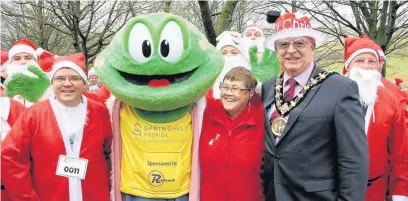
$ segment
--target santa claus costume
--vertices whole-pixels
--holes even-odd
[[[221,92],[219,88],[220,84],[223,80],[224,76],[233,68],[238,67],[244,67],[250,70],[249,60],[246,57],[245,50],[242,37],[238,32],[225,31],[216,38],[218,42],[216,47],[218,51],[221,51],[224,46],[230,46],[238,50],[241,54],[230,56],[224,55],[224,66],[220,74],[214,83],[212,89],[206,94],[207,98],[211,98],[220,99]]]
[[[248,21],[247,23],[247,27],[245,29],[243,33],[243,40],[244,46],[246,53],[243,54],[247,56],[248,59],[249,57],[249,48],[253,46],[257,46],[258,50],[258,52],[263,52],[264,48],[265,37],[263,32],[261,28],[256,24],[252,21]],[[254,31],[255,31],[255,33],[251,33]]]
[[[48,53],[52,55],[50,52],[46,51],[41,48],[39,48],[31,41],[28,39],[24,38],[16,41],[11,48],[8,53],[8,58],[7,65],[8,67],[6,73],[7,71],[8,76],[12,76],[13,74],[21,72],[31,74],[29,75],[35,76],[27,70],[27,66],[28,64],[20,65],[22,64],[13,64],[12,61],[13,56],[14,56],[21,53],[26,53],[31,55],[34,59],[34,63],[31,63],[41,68],[41,64],[48,61],[41,61],[43,57],[43,55],[48,56]],[[22,96],[18,95],[14,97],[13,98],[27,107],[29,107],[33,105],[34,104],[26,100],[22,97]],[[45,73],[50,73],[51,69],[42,69]]]
[[[8,59],[8,52],[1,50],[1,61],[0,72],[1,76],[0,91],[0,128],[1,139],[2,145],[4,139],[16,121],[19,116],[25,111],[26,107],[20,103],[14,100],[4,96],[4,87],[3,82],[5,79],[5,74],[3,74],[6,69],[6,63]],[[5,187],[1,182],[1,201],[7,201],[11,200],[8,195],[5,189]]]
[[[369,150],[369,173],[368,184],[365,201],[385,201],[387,189],[389,191],[393,201],[408,201],[408,135],[404,120],[404,113],[397,98],[384,88],[379,86],[381,74],[375,70],[365,70],[355,66],[350,69],[350,62],[361,53],[371,53],[375,55],[378,63],[379,56],[375,48],[375,43],[367,38],[345,38],[345,50],[344,54],[345,60],[345,71],[347,75],[358,83],[360,92],[360,99],[366,107],[365,121],[366,123],[365,127],[368,140]],[[365,81],[370,77],[369,82]]]
[[[38,103],[27,110],[17,121],[5,139],[1,157],[4,183],[8,193],[12,200],[32,200],[63,201],[102,200],[109,200],[109,170],[110,165],[108,161],[112,143],[112,133],[107,109],[101,104],[82,96],[82,102],[76,107],[66,107],[52,95],[49,100]],[[84,72],[85,66],[85,56],[81,53],[68,56],[58,57],[54,62],[52,75],[61,68],[67,67],[75,70],[85,82],[87,78]],[[72,159],[77,162],[83,159],[87,159],[86,173],[83,179],[75,177],[58,176],[59,172],[57,166]],[[60,160],[61,157],[69,160]],[[30,166],[33,171],[30,173]]]

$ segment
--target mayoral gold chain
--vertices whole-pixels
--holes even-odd
[[[330,76],[336,73],[335,72],[323,71],[309,80],[297,96],[296,96],[290,101],[285,101],[283,95],[284,95],[283,90],[284,86],[283,85],[283,72],[279,74],[276,80],[275,93],[275,103],[277,111],[281,116],[275,119],[271,124],[271,129],[274,135],[278,137],[282,135],[287,123],[287,121],[284,117],[290,113],[290,111],[296,107],[314,87],[320,84]]]

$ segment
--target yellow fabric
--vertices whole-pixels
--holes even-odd
[[[154,123],[148,122],[142,119],[134,112],[130,106],[126,104],[122,104],[120,111],[120,119],[126,119],[126,121],[120,121],[120,126],[122,142],[121,181],[120,188],[123,193],[129,194],[140,197],[162,199],[173,199],[189,193],[191,165],[192,136],[191,119],[191,114],[187,113],[184,117],[174,122],[168,123]]]

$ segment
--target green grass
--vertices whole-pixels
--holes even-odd
[[[386,78],[390,80],[392,80],[395,78],[399,78],[404,80],[403,86],[405,91],[406,90],[408,89],[408,57],[398,56],[389,56],[388,58],[387,56],[387,60],[386,67],[387,65],[386,74]],[[342,74],[343,65],[342,63],[336,63],[338,64],[333,64],[325,68],[332,71],[340,72],[338,73]]]

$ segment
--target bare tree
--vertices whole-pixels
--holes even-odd
[[[40,1],[37,3],[34,1],[11,2],[13,3],[17,3],[26,7],[31,7],[42,12],[46,12],[47,16],[51,16],[52,21],[47,21],[42,18],[36,18],[35,16],[11,12],[6,12],[13,9],[6,10],[1,13],[12,18],[27,21],[38,21],[38,23],[51,27],[53,31],[56,31],[56,35],[62,36],[69,39],[75,52],[83,52],[85,55],[88,63],[92,62],[96,56],[110,41],[114,35],[126,22],[132,15],[131,10],[126,2],[112,1]],[[21,10],[21,12],[25,12],[25,10]],[[44,36],[48,36],[47,32]]]
[[[3,49],[7,49],[11,47],[12,43],[17,40],[23,38],[28,38],[38,45],[40,47],[61,55],[73,50],[69,45],[72,42],[52,26],[58,21],[53,14],[43,8],[45,2],[41,0],[33,3],[30,5],[24,3],[24,1],[4,2],[1,3],[2,10],[1,11],[2,20],[1,39],[1,45]]]

